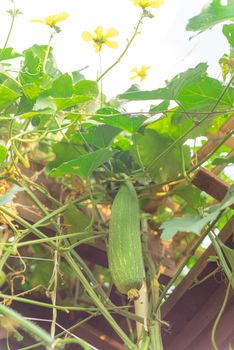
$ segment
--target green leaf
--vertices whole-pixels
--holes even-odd
[[[230,164],[234,164],[234,156],[229,156],[231,157],[224,158],[220,158],[218,157],[213,160],[212,165],[221,165]]]
[[[224,25],[223,28],[223,33],[227,39],[230,45],[230,46],[234,48],[234,24],[227,24],[229,25]]]
[[[127,92],[119,96],[119,98],[124,99],[131,101],[146,100],[156,100],[160,99],[167,100],[175,100],[180,93],[189,86],[200,82],[202,78],[206,75],[207,65],[206,63],[201,63],[194,68],[191,68],[184,72],[177,75],[169,82],[165,88],[161,88],[156,90],[148,91],[133,91]]]
[[[35,100],[40,94],[42,90],[41,90],[37,84],[32,82],[24,85],[22,87],[23,92],[26,98],[30,100]]]
[[[99,93],[98,85],[96,81],[88,80],[80,80],[74,85],[73,89],[73,93],[76,95],[83,95],[93,97],[93,98],[98,97]]]
[[[192,186],[186,182],[184,182],[176,186],[172,192],[173,195],[177,195],[181,197],[187,204],[189,207],[194,208],[199,208],[204,204],[201,195],[201,191],[194,186]]]
[[[160,227],[163,231],[161,238],[166,241],[170,239],[175,236],[177,232],[192,232],[199,235],[202,229],[208,224],[216,219],[222,210],[226,209],[234,203],[234,184],[229,189],[229,190],[225,197],[221,203],[211,207],[208,212],[204,217],[195,216],[191,216],[176,218],[170,220],[163,223]]]
[[[101,149],[94,152],[88,153],[90,154],[83,155],[76,159],[66,162],[57,168],[51,171],[50,176],[58,177],[63,176],[67,174],[72,174],[80,176],[86,178],[91,175],[94,170],[104,163],[110,160],[112,156],[116,153],[116,151],[112,151],[108,149]]]
[[[222,249],[225,255],[225,256],[229,263],[233,273],[234,273],[234,249],[232,249],[224,244],[223,242],[219,240],[218,242]]]
[[[55,144],[54,144],[52,148],[55,155],[55,159],[47,164],[46,169],[46,173],[48,173],[53,169],[58,167],[62,164],[71,160],[76,159],[80,156],[81,156],[83,151],[83,147],[82,147],[73,141],[69,142],[65,141],[67,140],[63,140],[59,142]]]
[[[49,112],[51,113],[56,111],[56,105],[50,100],[53,99],[47,96],[39,96],[36,101],[36,102],[33,107],[33,111],[40,112]]]
[[[87,144],[92,145],[99,148],[104,148],[110,146],[110,145],[115,137],[119,134],[121,130],[117,128],[107,125],[99,125],[97,126],[91,125],[83,132],[78,132],[72,136],[71,142],[73,140],[78,143],[83,144]]]
[[[73,93],[72,78],[68,75],[70,74],[65,73],[53,81],[51,88],[46,91],[45,90],[45,94],[52,97],[65,98],[71,97]]]
[[[6,159],[7,155],[7,151],[6,147],[5,147],[1,145],[0,146],[0,164]]]
[[[24,189],[16,185],[14,185],[8,192],[3,195],[0,195],[0,206],[3,206],[13,201],[14,196],[19,192],[23,191]]]
[[[81,96],[73,95],[72,97],[66,98],[50,98],[51,101],[56,105],[57,109],[57,111],[71,107],[75,106],[75,105],[87,102],[91,100],[93,98],[89,96]]]
[[[91,218],[86,215],[74,205],[70,202],[66,211],[64,214],[64,222],[67,234],[68,233],[73,233],[82,232],[86,230],[89,226],[91,221]],[[73,243],[77,242],[77,238],[73,236],[73,238],[68,239]]]
[[[6,48],[4,49],[0,49],[0,61],[3,61],[16,58],[21,57],[22,55],[13,51],[15,50],[12,48]]]
[[[52,47],[47,58],[46,68],[46,72],[43,71],[43,64],[44,60],[47,50],[47,45],[34,45],[28,49],[23,52],[24,56],[24,60],[19,76],[20,82],[23,84],[35,83],[35,84],[46,89],[50,86],[54,78],[56,78],[61,75],[60,71],[56,68],[56,63],[53,57],[53,51]]]
[[[208,111],[215,105],[222,94],[225,87],[217,80],[209,77],[205,77],[200,81],[194,84],[188,86],[177,94],[176,99],[183,107],[187,111],[192,111],[196,112],[201,111]],[[233,108],[234,98],[234,88],[229,88],[218,104],[215,110],[225,110]]]
[[[161,158],[161,154],[175,141],[168,136],[160,134],[160,133],[150,129],[145,129],[144,135],[136,134],[135,138],[134,157],[140,166],[142,163],[153,179],[160,183],[167,181],[175,177],[182,172],[181,150],[178,146],[169,151],[165,156]],[[185,158],[185,164],[188,165],[190,160],[189,147],[182,145]]]
[[[36,117],[44,116],[48,116],[48,117],[54,114],[53,111],[49,112],[48,110],[48,112],[44,111],[45,112],[41,111],[35,111],[24,113],[18,116],[21,119],[30,119]]]
[[[146,119],[147,118],[141,115],[134,116],[122,115],[116,109],[110,108],[101,108],[103,109],[99,109],[96,113],[102,115],[92,117],[92,119],[104,124],[114,126],[132,133],[138,130],[139,128],[143,123]],[[104,115],[107,114],[107,116]],[[114,114],[113,116],[111,115]]]
[[[189,69],[185,72],[178,75],[169,82],[165,88],[149,91],[138,91],[126,92],[118,97],[131,101],[136,100],[152,100],[157,99],[174,100],[182,107],[179,111],[183,112],[183,109],[190,112],[206,111],[208,112],[216,103],[221,96],[222,96],[216,108],[219,111],[225,110],[233,108],[234,98],[234,89],[230,87],[223,97],[222,94],[225,87],[219,81],[209,77],[206,74],[207,64],[202,63],[194,68]],[[182,114],[183,117],[182,122],[186,116],[185,116]],[[179,114],[176,115],[179,119]]]
[[[6,107],[12,102],[16,100],[20,97],[20,94],[3,85],[0,85],[0,110],[4,109]]]
[[[0,71],[0,86],[1,84],[9,88],[15,92],[21,94],[21,87],[17,80],[12,77],[7,72],[2,71],[1,73]]]
[[[211,4],[203,8],[202,12],[201,13],[190,19],[188,24],[186,28],[186,30],[191,31],[197,31],[202,32],[213,27],[214,26],[224,21],[230,20],[234,20],[234,1],[232,0],[227,0],[227,4],[225,5],[222,4],[222,0],[213,0]]]
[[[48,287],[53,274],[53,268],[54,270],[53,262],[51,261],[43,261],[37,260],[30,265],[30,269],[29,280],[31,288],[41,285],[47,288]]]
[[[163,101],[163,102],[155,106],[153,104],[150,108],[150,112],[154,112],[155,114],[163,112],[167,110],[169,106],[169,101]]]
[[[80,70],[76,70],[78,71],[73,71],[72,74],[73,83],[75,84],[79,81],[81,80],[85,80],[85,79],[84,75],[80,73]]]

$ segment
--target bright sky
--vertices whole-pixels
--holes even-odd
[[[104,92],[110,97],[122,92],[128,88],[133,81],[129,79],[131,75],[130,70],[135,67],[139,68],[143,64],[151,67],[147,78],[141,85],[142,89],[152,89],[163,86],[165,80],[170,79],[178,73],[201,62],[208,62],[210,74],[216,78],[220,78],[220,69],[217,61],[223,53],[228,51],[228,46],[219,26],[190,40],[189,39],[194,33],[186,32],[185,27],[189,18],[199,13],[202,7],[208,4],[210,0],[165,0],[164,6],[157,10],[151,9],[156,16],[152,19],[145,19],[141,30],[130,50],[121,62],[104,80]],[[30,22],[34,18],[41,19],[49,15],[66,11],[70,16],[66,21],[59,23],[63,31],[56,36],[52,44],[55,50],[55,56],[59,67],[63,72],[76,70],[88,65],[89,67],[85,72],[86,78],[95,80],[99,63],[99,59],[93,48],[92,43],[85,42],[81,39],[81,35],[84,30],[91,31],[101,24],[104,28],[115,27],[119,32],[117,39],[120,48],[114,50],[106,47],[102,52],[103,70],[109,66],[121,53],[132,33],[140,14],[140,9],[134,6],[130,0],[21,0],[15,0],[16,6],[24,13],[17,18],[9,45],[20,51],[30,46],[34,43],[47,44],[50,33],[50,28],[44,25]],[[9,23],[9,18],[3,15],[4,11],[11,7],[10,0],[2,0],[0,3],[1,13],[0,29],[1,35],[0,41],[3,46]]]

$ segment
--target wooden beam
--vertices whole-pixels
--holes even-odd
[[[205,192],[214,198],[219,201],[222,201],[228,191],[229,187],[229,184],[222,180],[214,174],[205,169],[201,167],[197,172],[193,178],[191,183],[201,190]],[[234,209],[234,205],[232,205],[231,208]]]
[[[198,310],[193,316],[191,320],[187,322],[185,326],[181,330],[181,332],[177,334],[167,348],[167,350],[172,350],[177,349],[183,350],[190,349],[190,345],[194,340],[199,339],[199,336],[208,325],[213,321],[215,317],[218,313],[220,309],[225,293],[227,286],[223,283],[218,286],[218,287],[213,293],[213,295],[211,290],[210,296],[202,306]],[[208,349],[203,347],[202,347],[199,349]]]
[[[215,338],[219,349],[221,350],[228,349],[230,342],[234,340],[234,321],[233,323],[234,315],[234,298],[232,297],[229,301],[226,307],[223,315],[217,328]],[[186,350],[212,350],[214,349],[211,343],[211,333],[215,318],[214,318],[208,327],[206,327],[203,331]],[[220,307],[221,307],[223,299],[220,299]]]
[[[189,273],[179,285],[173,293],[163,305],[162,310],[162,318],[166,320],[168,316],[168,314],[172,311],[174,307],[179,305],[180,301],[183,300],[185,294],[189,295],[189,289],[196,279],[204,273],[206,267],[209,265],[208,270],[212,269],[212,264],[208,263],[208,258],[216,254],[211,244],[208,248],[200,258],[193,268],[191,269]],[[225,243],[234,233],[234,215],[225,226],[222,230],[219,235],[219,239]],[[191,294],[193,290],[192,288]]]

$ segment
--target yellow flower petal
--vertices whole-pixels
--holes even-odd
[[[98,26],[94,31],[96,33],[97,37],[98,38],[102,38],[103,36],[103,31],[104,31],[102,26]]]
[[[94,47],[96,52],[100,52],[102,48],[102,44],[94,42],[94,46],[93,44]]]
[[[136,75],[134,75],[131,77],[130,78],[131,80],[136,78],[140,78],[140,81],[146,80],[145,79],[147,75],[147,73],[146,73],[149,68],[150,70],[150,66],[148,66],[142,65],[140,69],[134,68],[130,71],[136,73]]]
[[[45,21],[45,20],[36,19],[32,19],[31,22],[41,23],[46,24]]]
[[[162,5],[164,4],[164,0],[153,0],[152,2],[151,0],[151,4],[150,7],[154,8],[158,8]]]
[[[159,8],[164,2],[164,0],[133,0],[134,5],[140,7],[144,9],[145,8],[150,7],[155,8]]]
[[[133,75],[135,76],[130,77],[130,80],[132,80],[138,77],[138,75]]]
[[[94,35],[88,32],[87,31],[83,32],[82,36],[83,40],[88,41],[93,41],[94,43],[94,47],[97,52],[100,52],[102,48],[102,45],[105,44],[109,47],[112,48],[117,48],[118,46],[118,44],[116,42],[107,40],[110,37],[116,36],[118,35],[118,31],[116,29],[112,28],[110,28],[105,31],[103,27],[102,26],[98,26],[94,31]]]
[[[105,41],[105,45],[106,45],[110,48],[116,49],[117,47],[118,49],[118,43],[117,42],[109,41]]]
[[[82,39],[85,41],[92,41],[94,37],[93,36],[92,34],[87,31],[84,31],[82,34]]]
[[[45,24],[51,27],[53,27],[59,22],[66,20],[69,16],[70,15],[64,12],[62,13],[56,14],[48,16],[45,18],[41,20],[39,19],[33,19],[32,22],[36,22]]]
[[[107,29],[107,30],[104,36],[106,39],[112,37],[118,36],[119,32],[114,28],[111,28]]]

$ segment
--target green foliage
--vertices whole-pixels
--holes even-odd
[[[115,227],[123,226],[119,234],[131,223],[131,216],[138,230],[141,220],[142,238],[138,246],[145,248],[146,231],[162,229],[162,240],[170,240],[179,232],[189,232],[185,239],[172,240],[170,255],[181,258],[181,250],[174,247],[192,244],[195,236],[222,214],[215,227],[220,230],[231,218],[232,212],[229,207],[234,203],[233,185],[222,203],[212,206],[211,199],[191,184],[191,179],[201,165],[209,170],[216,166],[233,166],[234,160],[231,150],[226,140],[233,136],[228,130],[222,138],[219,129],[232,117],[234,102],[234,87],[232,75],[234,71],[234,23],[223,24],[223,33],[230,45],[230,53],[225,53],[219,61],[225,83],[208,75],[208,63],[201,63],[177,75],[161,87],[142,92],[140,85],[131,85],[129,89],[108,101],[101,81],[121,60],[140,31],[140,26],[145,17],[153,18],[148,10],[149,4],[143,9],[139,2],[141,15],[132,36],[118,58],[97,78],[86,79],[84,74],[86,67],[69,72],[60,72],[53,54],[52,39],[62,30],[56,24],[67,17],[66,13],[56,15],[40,21],[50,27],[51,33],[48,45],[34,45],[20,53],[7,46],[8,36],[4,48],[0,49],[0,131],[1,135],[0,154],[0,210],[4,220],[9,217],[10,235],[1,234],[0,272],[6,271],[6,280],[16,295],[35,287],[35,291],[44,294],[60,307],[65,304],[86,312],[92,317],[101,312],[129,349],[137,348],[114,320],[111,313],[119,312],[124,316],[134,318],[133,312],[110,304],[112,281],[110,277],[110,269],[98,267],[92,256],[92,264],[87,265],[75,251],[76,244],[97,244],[109,244],[110,216],[116,194],[127,179],[133,184],[135,207],[140,201],[142,216],[138,217],[124,198],[116,213]],[[221,22],[234,20],[234,1],[229,0],[225,6],[218,0],[214,0],[189,22],[186,30],[203,32]],[[163,301],[167,293],[158,288],[155,277],[161,270],[158,263],[154,264],[154,257],[145,249],[146,278],[150,308],[147,317],[150,323],[155,320],[157,305],[157,292]],[[14,201],[15,195],[23,190],[33,203],[31,207],[26,205],[24,210],[42,215],[34,225],[9,210],[7,205]],[[119,247],[119,263],[128,262],[129,247],[136,243],[131,238],[123,250],[122,241],[115,234]],[[31,256],[33,262],[22,271],[15,259],[8,262],[9,254],[17,253],[22,257]],[[211,136],[215,140],[213,149],[201,159],[199,148]],[[219,243],[230,266],[234,268],[233,250]],[[197,262],[198,252],[193,252],[193,257],[183,265],[191,268]],[[18,12],[14,8],[8,12],[13,21]],[[133,101],[139,101],[139,109],[130,110]],[[111,46],[106,33],[101,38]],[[56,324],[56,312],[53,308],[53,324]],[[221,177],[230,182],[230,178],[222,173]],[[47,189],[44,185],[44,181],[50,183]],[[121,212],[126,223],[120,220]],[[99,26],[94,33],[102,31]],[[149,67],[142,66],[145,73]],[[146,346],[153,340],[148,338]],[[29,299],[25,293],[24,302]],[[220,137],[216,143],[216,133]],[[8,191],[8,181],[12,186]],[[18,70],[14,69],[18,61]],[[122,235],[123,243],[127,239]],[[34,297],[29,302],[36,302]]]
[[[116,152],[115,151],[111,151],[107,149],[102,149],[95,151],[81,156],[76,159],[66,162],[59,166],[58,168],[54,169],[50,172],[50,176],[56,177],[60,177],[65,175],[68,174],[72,174],[80,176],[86,178],[91,175],[94,170],[104,163],[108,162],[111,158]]]
[[[216,25],[224,21],[230,20],[234,20],[233,12],[234,14],[234,4],[233,0],[227,0],[227,4],[223,5],[221,0],[213,0],[210,5],[209,5],[202,10],[200,14],[190,19],[186,29],[190,31],[199,31],[201,32],[211,28]]]
[[[231,87],[225,95],[217,104],[218,98],[221,97],[224,87],[218,80],[208,77],[206,74],[207,65],[203,63],[192,69],[188,69],[187,71],[176,76],[168,83],[166,87],[151,91],[135,91],[127,92],[121,95],[120,98],[130,101],[149,100],[162,99],[175,101],[182,107],[181,111],[185,110],[188,112],[209,111],[217,103],[216,109],[220,111],[230,109],[232,108],[234,100],[234,91]]]
[[[227,24],[229,25],[224,25],[223,28],[223,33],[227,39],[231,47],[234,48],[234,24]]]
[[[0,146],[0,164],[6,159],[7,155],[7,151],[6,147],[5,147],[1,145]]]
[[[2,49],[0,49],[0,61],[4,61],[16,58],[21,57],[21,54],[14,52],[14,49],[9,47],[8,48]]]
[[[9,106],[12,102],[17,100],[20,96],[20,94],[7,87],[3,85],[0,85],[0,111],[1,111],[5,108]]]
[[[182,158],[181,147],[185,158],[185,165],[188,166],[190,159],[190,152],[189,147],[185,146],[178,147],[174,147],[166,153],[167,162],[165,162],[165,158],[160,156],[173,144],[173,139],[170,138],[169,135],[163,135],[153,130],[146,129],[143,135],[139,134],[136,134],[135,139],[135,147],[133,150],[134,158],[138,163],[140,167],[141,163],[146,169],[150,175],[155,181],[160,183],[165,182],[176,177],[183,171],[182,166]]]
[[[122,115],[119,111],[112,108],[101,108],[103,109],[99,109],[96,113],[101,115],[95,115],[92,119],[104,124],[114,126],[132,133],[138,130],[143,123],[146,119],[144,116],[140,115],[132,116],[126,115]]]
[[[84,131],[77,132],[73,134],[71,140],[81,144],[94,146],[98,148],[104,148],[110,146],[115,137],[119,134],[121,130],[115,127],[105,124],[103,125],[83,124]]]
[[[202,229],[209,223],[213,221],[217,218],[221,211],[222,211],[230,206],[234,203],[234,186],[231,186],[228,192],[222,202],[210,208],[207,213],[204,217],[194,216],[189,216],[185,217],[175,218],[165,222],[160,226],[163,231],[161,238],[166,241],[170,239],[178,232],[192,232],[199,235]]]

